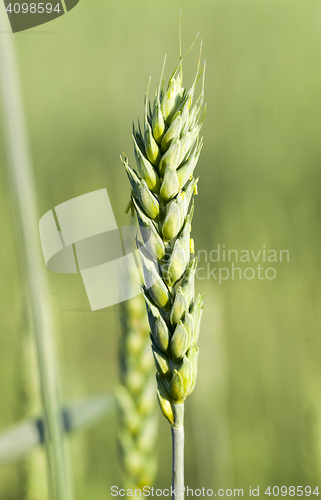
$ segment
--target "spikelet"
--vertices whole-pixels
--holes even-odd
[[[152,347],[157,371],[158,398],[162,411],[172,425],[174,420],[174,405],[181,405],[194,388],[197,374],[197,362],[198,352],[197,343],[204,300],[203,296],[194,297],[194,283],[197,261],[191,254],[194,250],[194,243],[190,236],[193,211],[192,197],[197,193],[197,179],[194,178],[194,172],[202,147],[202,139],[199,135],[203,121],[202,110],[204,95],[204,86],[205,64],[200,72],[200,61],[192,88],[188,91],[182,86],[182,57],[170,80],[166,89],[160,84],[156,90],[153,107],[148,102],[148,95],[145,99],[144,127],[135,129],[133,137],[136,161],[136,172],[129,167],[127,158],[122,159],[132,187],[132,205],[135,209],[143,238],[146,243],[146,231],[154,245],[155,253],[141,252],[145,279],[144,293],[151,332]],[[197,82],[203,72],[203,83],[201,93],[193,105],[193,100]]]

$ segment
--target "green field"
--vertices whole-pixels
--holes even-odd
[[[159,80],[164,54],[168,53],[165,74],[168,79],[179,59],[178,20],[182,8],[183,51],[187,50],[198,31],[203,41],[203,57],[207,60],[205,97],[207,114],[202,131],[204,146],[195,175],[200,177],[192,229],[196,251],[207,250],[199,255],[201,270],[196,286],[198,292],[207,292],[200,338],[199,376],[196,388],[186,405],[186,484],[192,488],[244,488],[245,499],[250,485],[263,491],[269,486],[321,486],[321,258],[321,3],[316,0],[218,0],[146,2],[81,0],[74,10],[51,23],[14,35],[17,52],[37,190],[39,218],[59,203],[100,188],[107,188],[118,226],[130,224],[125,208],[129,199],[129,184],[118,155],[124,151],[134,165],[131,135],[133,119],[143,115],[143,100],[150,74],[152,93]],[[48,279],[55,322],[63,400],[112,391],[118,379],[119,305],[92,313],[80,275],[55,274],[44,269]],[[1,242],[0,247],[0,431],[40,411],[40,400],[37,394],[37,370],[23,316],[25,293],[19,280],[21,267],[14,239],[15,228],[1,152],[0,201]],[[116,445],[116,418],[113,414],[94,428],[70,438],[73,472],[77,500],[104,500],[111,497],[110,487],[122,484]],[[43,456],[41,451],[23,462],[0,467],[0,500],[46,500]],[[154,487],[167,488],[171,482],[171,445],[169,424],[160,415],[159,470]],[[242,270],[220,283],[211,273],[214,267],[232,269],[232,262],[213,262],[218,245],[226,250],[249,250],[251,261],[234,263]],[[198,41],[184,63],[185,86],[192,85],[198,58]],[[243,270],[259,266],[276,269],[275,279],[245,279]],[[276,250],[278,262],[263,262],[263,250]],[[279,262],[279,250],[288,250],[290,257]]]

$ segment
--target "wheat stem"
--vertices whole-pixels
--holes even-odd
[[[33,324],[40,379],[40,388],[45,420],[45,425],[49,479],[52,489],[52,497],[56,500],[70,500],[72,496],[70,482],[67,471],[67,463],[60,414],[60,408],[57,370],[54,343],[53,325],[48,293],[40,262],[42,261],[39,245],[39,236],[37,221],[36,199],[26,130],[24,122],[22,101],[16,64],[12,35],[6,33],[8,28],[5,15],[2,11],[0,18],[0,29],[2,33],[0,40],[0,70],[3,111],[3,127],[7,149],[7,158],[5,165],[7,169],[11,194],[18,216],[18,222],[21,241],[24,254],[24,264],[28,290],[28,295]]]
[[[175,500],[184,500],[184,404],[178,405],[173,405],[174,419],[174,423],[171,428],[172,430],[172,438],[173,460],[172,481],[174,493],[173,492],[172,499]]]

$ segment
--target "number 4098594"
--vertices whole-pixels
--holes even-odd
[[[58,2],[55,6],[51,3],[30,3],[30,5],[26,3],[19,4],[18,2],[13,4],[11,3],[6,7],[6,11],[10,13],[17,13],[15,14],[22,13],[45,13],[49,14],[53,12],[60,13],[60,5]]]
[[[266,495],[271,496],[271,495],[275,497],[280,495],[281,496],[307,496],[316,495],[316,496],[320,495],[319,491],[318,490],[318,485],[312,492],[312,488],[309,486],[304,486],[306,487],[300,486],[292,486],[286,487],[288,486],[281,486],[280,489],[277,485],[273,487],[269,486],[266,490],[265,493]]]

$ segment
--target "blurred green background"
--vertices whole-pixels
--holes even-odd
[[[186,484],[193,488],[244,488],[246,499],[249,486],[265,489],[269,485],[321,485],[321,288],[320,284],[321,206],[321,3],[317,0],[218,0],[147,2],[82,0],[74,10],[51,23],[14,35],[17,51],[38,196],[39,217],[59,203],[106,186],[118,225],[130,224],[124,210],[129,198],[129,184],[118,155],[124,150],[133,164],[131,133],[132,120],[143,114],[143,97],[151,74],[153,90],[159,79],[164,53],[168,54],[166,73],[168,79],[178,60],[178,19],[182,8],[183,51],[187,49],[199,30],[204,42],[203,56],[207,61],[206,84],[207,117],[202,130],[204,146],[196,172],[200,179],[193,226],[195,248],[210,251],[220,245],[230,249],[259,251],[265,245],[266,249],[289,250],[290,261],[272,264],[278,272],[274,280],[229,279],[220,284],[212,278],[197,281],[197,291],[207,293],[200,339],[199,376],[195,391],[186,403]],[[46,270],[56,322],[56,337],[64,400],[95,393],[112,391],[118,378],[117,351],[119,333],[118,306],[91,313],[80,275],[58,275]],[[23,290],[19,283],[19,264],[15,246],[10,204],[1,155],[0,217],[1,225],[0,266],[0,431],[36,412],[40,409],[36,392],[37,368],[23,340]],[[70,439],[77,500],[110,499],[110,486],[122,484],[116,446],[116,418],[114,414],[96,427]],[[0,500],[26,500],[26,474],[36,483],[44,479],[42,453],[38,453],[29,460],[0,468]],[[159,469],[155,487],[167,488],[171,481],[171,445],[169,424],[160,416]],[[197,45],[186,59],[184,74],[186,87],[192,83],[198,58]],[[210,262],[210,268],[232,266]],[[240,267],[257,267],[253,261]],[[47,500],[44,491],[38,498]]]

